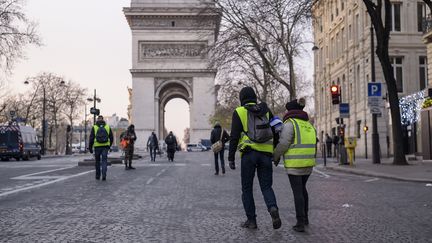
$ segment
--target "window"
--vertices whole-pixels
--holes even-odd
[[[175,21],[172,21],[171,24],[172,27],[175,27],[176,25]]]
[[[417,24],[418,30],[419,32],[423,32],[423,22],[427,15],[426,14],[426,5],[423,3],[418,2],[417,5]]]
[[[358,13],[356,16],[356,42],[356,43],[360,41],[361,35],[361,28],[360,17]]]
[[[392,3],[391,6],[391,16],[390,29],[391,31],[400,32],[401,30],[401,3]]]
[[[341,33],[341,45],[342,55],[343,53],[343,52],[345,49],[344,41],[345,37],[344,38],[345,34],[345,30],[346,29],[342,28]]]
[[[419,59],[419,74],[420,86],[420,90],[426,89],[428,81],[427,68],[427,57],[423,56],[420,56]]]
[[[353,39],[352,38],[352,28],[351,23],[348,28],[349,28],[348,37],[349,40]]]
[[[393,74],[396,80],[397,91],[399,92],[403,92],[403,57],[391,57],[390,59],[393,69]]]
[[[361,138],[361,123],[362,121],[361,120],[357,120],[357,127],[356,132],[357,138]]]
[[[345,10],[344,9],[344,1],[341,1],[341,11]]]

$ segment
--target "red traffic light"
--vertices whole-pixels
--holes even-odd
[[[339,104],[340,102],[340,89],[339,85],[332,85],[331,88],[332,104]]]
[[[332,85],[331,88],[331,93],[334,94],[339,94],[339,86],[337,85]]]

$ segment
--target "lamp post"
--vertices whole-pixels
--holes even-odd
[[[372,114],[372,160],[374,164],[378,164],[380,163],[379,144],[379,137],[377,121],[377,114]],[[371,23],[370,31],[371,39],[371,82],[376,82],[375,70],[374,41],[374,33],[373,24]]]
[[[363,128],[365,139],[365,159],[368,159],[368,155],[367,144],[367,135],[368,127],[365,123],[365,126]]]
[[[42,87],[43,96],[42,101],[42,135],[41,154],[44,155],[45,155],[46,149],[45,145],[46,129],[47,124],[46,123],[46,91],[45,82],[41,81],[39,81],[35,92],[37,92],[40,86],[41,87]],[[23,83],[26,85],[30,84],[30,82],[31,81],[27,80]],[[62,80],[60,83],[60,86],[62,86],[66,83]]]
[[[93,98],[87,98],[87,101],[92,102],[94,102],[91,112],[92,115],[93,113],[94,118],[93,120],[95,125],[96,121],[96,115],[99,115],[99,113],[96,107],[96,102],[100,103],[101,101],[101,99],[97,97],[96,92],[96,88],[94,91],[94,94]]]

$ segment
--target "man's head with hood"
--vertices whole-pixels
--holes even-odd
[[[129,133],[130,132],[134,132],[135,128],[134,124],[131,124],[128,128]]]
[[[104,120],[104,117],[101,115],[100,114],[97,118],[96,125],[100,125],[98,126],[102,125],[105,125],[106,124]]]
[[[246,105],[248,103],[257,103],[257,97],[255,92],[253,88],[248,86],[243,88],[242,89],[239,94],[240,101],[242,106]]]
[[[216,121],[214,125],[214,128],[221,127],[220,123],[217,121]]]

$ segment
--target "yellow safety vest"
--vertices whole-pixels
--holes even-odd
[[[99,129],[99,126],[95,125],[93,127],[95,136],[94,140],[93,147],[101,147],[110,146],[110,140],[108,136],[108,140],[106,143],[101,143],[97,142],[96,137],[96,135]],[[104,126],[104,127],[108,134],[109,135],[111,132],[110,127],[107,125]]]
[[[242,106],[235,109],[242,123],[243,130],[238,146],[238,150],[241,152],[245,151],[247,147],[248,147],[253,150],[261,152],[273,153],[273,138],[268,141],[264,143],[258,143],[254,142],[248,137],[246,133],[248,132],[248,110],[244,107]],[[267,111],[267,116],[269,119],[269,114]]]
[[[284,164],[285,168],[298,168],[311,167],[316,165],[316,142],[317,144],[316,135],[316,130],[310,122],[299,119],[291,119],[291,118],[284,123],[290,122],[293,124],[294,130],[294,140],[284,155]]]

